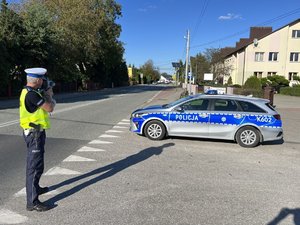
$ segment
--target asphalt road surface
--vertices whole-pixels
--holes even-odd
[[[73,152],[75,148],[84,144],[96,138],[98,133],[102,133],[113,126],[119,120],[124,117],[129,117],[132,110],[144,104],[165,87],[159,86],[137,86],[130,88],[119,88],[87,93],[67,94],[55,96],[58,103],[54,113],[51,116],[52,128],[47,133],[46,153],[45,158],[45,171],[57,164]],[[0,101],[0,152],[1,156],[0,161],[0,207],[14,193],[24,186],[25,178],[24,176],[25,172],[26,146],[22,136],[22,132],[19,126],[18,116],[18,101]]]
[[[245,149],[233,142],[201,139],[171,137],[161,141],[152,141],[128,131],[130,112],[137,107],[150,104],[162,104],[178,98],[180,91],[173,89],[165,89],[161,87],[142,86],[115,90],[109,90],[80,96],[74,96],[61,101],[52,117],[53,128],[48,133],[45,173],[40,184],[50,187],[52,191],[46,195],[41,196],[41,200],[54,205],[53,209],[45,213],[29,212],[25,211],[24,178],[24,160],[21,151],[25,151],[18,124],[8,125],[17,119],[17,108],[8,108],[0,111],[1,151],[1,189],[0,224],[28,224],[32,225],[49,224],[131,224],[135,225],[156,224],[188,224],[213,225],[217,224],[236,225],[300,225],[300,140],[299,136],[300,118],[300,104],[299,98],[280,96],[275,97],[275,103],[282,116],[285,134],[284,143],[273,142],[265,143],[253,149]],[[6,193],[6,197],[2,197],[2,192]]]

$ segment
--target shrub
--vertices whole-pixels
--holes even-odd
[[[296,86],[292,87],[283,87],[280,89],[280,93],[284,95],[299,96],[300,96],[300,86]]]
[[[274,76],[269,76],[268,79],[269,80],[273,83],[271,85],[275,87],[276,86],[287,86],[289,85],[289,81],[283,76],[277,75],[272,75]]]
[[[232,85],[232,77],[230,76],[227,82],[227,85]]]
[[[252,76],[248,78],[245,83],[243,87],[245,89],[250,89],[261,90],[262,88],[261,82],[256,76]]]
[[[269,81],[267,77],[263,78],[261,78],[260,81],[262,85],[262,87],[271,86],[272,86],[272,82],[270,80]]]
[[[230,87],[241,88],[242,86],[238,84],[232,84],[234,85],[230,85]]]
[[[236,89],[234,90],[234,94],[240,95],[244,95],[246,96],[248,95],[252,95],[254,97],[263,98],[263,90],[261,89],[251,89],[239,88],[241,89]]]
[[[296,75],[294,75],[293,78],[293,80],[298,81],[300,81],[300,77]]]

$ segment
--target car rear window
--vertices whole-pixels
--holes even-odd
[[[239,105],[241,106],[242,110],[246,112],[251,112],[264,113],[267,112],[258,106],[250,102],[242,101],[238,101]]]

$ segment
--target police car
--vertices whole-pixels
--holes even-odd
[[[260,142],[278,140],[283,138],[282,120],[279,114],[270,104],[269,100],[244,96],[230,95],[209,95],[201,94],[183,98],[169,104],[152,106],[136,110],[131,115],[131,120],[130,130],[138,134],[143,135],[152,140],[160,140],[167,136],[175,136],[205,138],[231,140],[236,141],[241,147],[256,147]]]

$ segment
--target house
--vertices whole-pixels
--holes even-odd
[[[300,18],[294,21],[274,31],[273,32],[271,27],[250,27],[250,38],[241,38],[234,48],[229,47],[221,49],[224,59],[224,67],[228,68],[227,73],[223,75],[223,82],[226,83],[231,76],[233,84],[238,84],[243,85],[248,78],[254,75],[260,78],[262,78],[274,75],[281,75],[293,82],[293,76],[300,76]]]
[[[170,83],[172,80],[172,76],[165,74],[163,75],[161,75],[159,80],[158,83]]]

